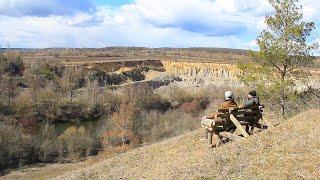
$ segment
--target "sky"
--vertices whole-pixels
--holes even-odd
[[[164,47],[213,47],[247,49],[253,49],[257,47],[255,40],[258,34],[265,28],[264,17],[268,14],[272,13],[272,9],[266,0],[0,0],[0,47],[28,48],[71,47],[81,48],[85,47],[96,48],[112,46]],[[315,21],[317,29],[311,37],[320,42],[320,0],[299,0],[303,7],[305,21]]]

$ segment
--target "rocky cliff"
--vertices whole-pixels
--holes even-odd
[[[178,76],[184,81],[197,84],[206,85],[213,84],[217,86],[228,86],[237,87],[244,86],[239,81],[237,77],[241,72],[234,63],[226,63],[195,61],[191,61],[185,60],[181,61],[177,60],[167,60],[163,59],[161,60],[143,60],[121,61],[115,61],[111,62],[105,61],[86,62],[84,65],[90,68],[94,67],[95,68],[101,69],[108,73],[113,73],[117,74],[126,73],[130,73],[130,71],[137,71],[145,76],[144,80],[149,81],[156,79],[160,77],[172,76]],[[320,88],[320,73],[319,69],[312,69],[310,79],[308,80],[310,85],[316,88]],[[74,65],[78,62],[71,62],[73,63],[68,63],[68,65]],[[302,86],[297,88],[301,90],[306,86]]]
[[[213,84],[219,86],[226,86],[239,87],[244,85],[238,81],[237,77],[241,74],[241,70],[237,66],[236,64],[217,63],[207,62],[193,62],[185,61],[187,62],[175,61],[162,61],[162,64],[165,70],[165,72],[177,75],[182,78],[186,81],[190,81],[199,84],[205,84],[203,85]],[[314,88],[320,88],[320,69],[311,69],[309,79],[306,81],[308,85],[312,86]],[[305,83],[300,82],[296,90],[302,91],[306,89]]]
[[[177,75],[182,78],[186,81],[189,81],[201,84],[214,84],[218,86],[225,85],[235,86],[237,87],[242,85],[236,77],[241,74],[241,72],[236,65],[230,64],[220,64],[205,62],[189,62],[167,61],[162,61],[163,67],[167,73],[171,73]]]

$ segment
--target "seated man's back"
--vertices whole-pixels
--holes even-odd
[[[225,109],[238,107],[237,103],[234,100],[234,96],[232,92],[231,91],[227,91],[226,93],[225,91],[225,100],[219,107],[219,109]],[[205,117],[208,119],[212,119],[216,118],[219,113],[216,112],[216,113],[211,114]]]
[[[233,100],[227,100],[223,102],[220,107],[222,109],[234,108],[237,107],[237,103]]]

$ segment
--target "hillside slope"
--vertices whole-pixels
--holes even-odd
[[[31,170],[25,170],[7,174],[3,179],[37,179],[41,178],[64,179],[240,179],[299,179],[303,178],[312,179],[317,179],[320,175],[320,110],[312,110],[301,114],[283,123],[275,128],[259,133],[240,142],[235,142],[229,143],[218,148],[209,149],[205,142],[199,140],[203,134],[202,130],[197,131],[153,145],[144,147],[100,161],[93,163],[89,161],[85,161],[78,164],[72,164],[72,168],[67,165],[54,165],[42,168]]]
[[[258,134],[240,142],[233,142],[216,149],[208,149],[204,142],[198,141],[202,134],[200,130],[171,140],[147,147],[141,148],[128,153],[122,154],[89,167],[84,168],[56,178],[61,179],[85,179],[89,178],[98,179],[161,179],[210,178],[228,179],[232,178],[259,179],[270,178],[274,179],[301,178],[313,178],[320,177],[320,131],[319,127],[320,121],[320,111],[315,110],[311,110],[295,117],[275,128]]]

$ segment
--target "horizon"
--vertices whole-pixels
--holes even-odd
[[[71,0],[67,1],[57,0],[17,0],[13,1],[7,0],[0,0],[0,25],[3,29],[0,33],[0,46],[4,48],[36,49],[55,48],[90,48],[123,47],[170,48],[221,48],[246,50],[258,48],[255,42],[256,37],[264,28],[264,16],[273,13],[266,0],[192,0],[188,1],[180,0],[89,0]],[[316,29],[310,38],[319,42],[320,13],[316,10],[320,8],[320,2],[309,0],[301,0],[305,21],[313,21],[316,25]]]

